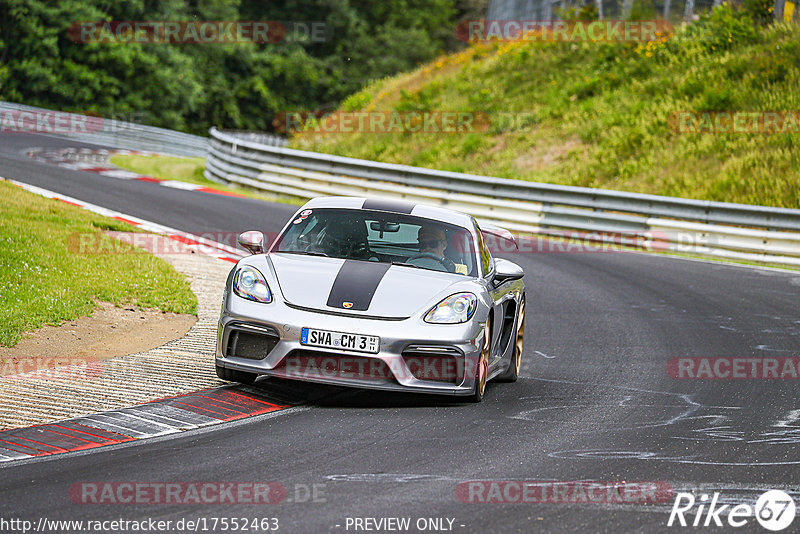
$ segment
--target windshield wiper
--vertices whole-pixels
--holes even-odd
[[[429,270],[424,267],[419,266],[408,263],[396,261],[392,261],[391,264],[393,265],[409,267],[418,269]]]
[[[329,257],[328,254],[322,252],[312,251],[288,250],[280,250],[275,252],[277,253],[290,254],[294,254],[314,256],[325,257]]]

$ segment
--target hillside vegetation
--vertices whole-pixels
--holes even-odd
[[[536,41],[474,44],[462,52],[444,56],[409,73],[379,81],[345,100],[341,111],[405,111],[464,110],[486,112],[493,118],[488,131],[465,133],[322,133],[310,127],[294,136],[292,147],[341,155],[462,172],[544,182],[715,200],[800,208],[800,124],[784,123],[790,133],[691,133],[676,131],[674,119],[679,112],[773,111],[800,111],[800,28],[785,24],[762,26],[748,12],[723,5],[690,26],[682,26],[652,42],[635,44],[590,42],[558,43]]]

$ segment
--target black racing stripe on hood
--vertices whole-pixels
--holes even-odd
[[[369,210],[384,211],[405,214],[411,214],[416,204],[410,202],[398,200],[366,199],[362,206],[362,209]]]
[[[368,310],[374,295],[381,281],[392,264],[364,261],[346,260],[342,265],[331,288],[327,304],[330,307],[362,311]],[[353,306],[346,307],[344,303],[349,303]]]

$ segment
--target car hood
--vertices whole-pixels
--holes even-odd
[[[283,296],[289,304],[325,311],[338,311],[363,315],[397,318],[406,318],[420,312],[421,308],[437,304],[432,299],[454,285],[460,285],[470,279],[462,275],[425,270],[382,263],[310,256],[273,253],[269,256]]]

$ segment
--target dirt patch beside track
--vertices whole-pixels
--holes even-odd
[[[14,347],[0,347],[0,377],[19,374],[47,364],[50,360],[63,361],[82,359],[89,361],[100,360],[149,350],[184,336],[197,321],[194,315],[166,313],[160,311],[130,307],[120,308],[108,303],[99,303],[99,307],[91,317],[84,317],[56,326],[45,326],[27,335]]]

